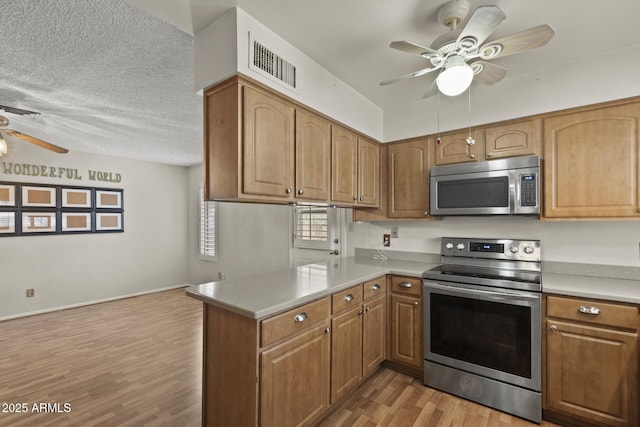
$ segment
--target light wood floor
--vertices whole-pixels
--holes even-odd
[[[199,426],[201,418],[201,382],[202,316],[201,303],[184,295],[183,288],[144,296],[13,320],[0,322],[0,404],[27,404],[27,413],[6,413],[7,407],[0,407],[0,426]],[[347,426],[501,426],[536,426],[523,420],[448,395],[425,387],[417,380],[384,368],[373,376],[327,419],[320,423],[322,427]],[[58,403],[62,412],[66,403],[70,405],[70,413],[33,412],[33,404]],[[554,426],[543,422],[544,427]]]

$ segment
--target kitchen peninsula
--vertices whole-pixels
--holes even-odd
[[[422,369],[422,319],[421,274],[437,264],[437,256],[426,261],[378,260],[362,257],[352,257],[339,260],[305,265],[286,270],[243,279],[207,283],[189,287],[186,294],[204,302],[203,425],[267,426],[272,425],[309,424],[320,419],[327,411],[370,375],[386,359],[392,366],[420,377]],[[635,305],[640,304],[640,281],[549,273],[543,280],[543,293],[614,301]],[[622,418],[635,409],[623,408]],[[631,389],[628,398],[637,399],[637,394]],[[382,348],[382,356],[376,355],[375,347]]]

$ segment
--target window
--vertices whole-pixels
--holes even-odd
[[[337,217],[337,209],[313,206],[294,206],[294,246],[298,248],[319,249],[332,249],[332,242],[335,238]]]
[[[217,260],[217,250],[216,219],[217,207],[215,202],[205,201],[203,188],[201,186],[200,191],[200,257],[203,259]]]

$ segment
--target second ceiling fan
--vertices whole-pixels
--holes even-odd
[[[447,96],[455,96],[464,92],[472,82],[490,85],[500,81],[505,75],[508,69],[486,61],[514,54],[545,45],[556,34],[549,25],[541,25],[485,43],[485,42],[507,16],[498,5],[481,6],[477,8],[465,26],[461,29],[457,28],[469,11],[469,0],[450,0],[438,9],[438,21],[451,29],[450,31],[437,39],[428,48],[406,41],[393,41],[390,47],[404,52],[421,56],[429,62],[428,67],[397,78],[381,82],[380,85],[389,85],[409,78],[422,76],[439,70],[438,76],[424,97],[432,96],[438,90]]]

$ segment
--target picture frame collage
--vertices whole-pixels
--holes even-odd
[[[10,182],[0,181],[0,237],[11,236],[116,232],[124,232],[123,189],[86,187]]]

